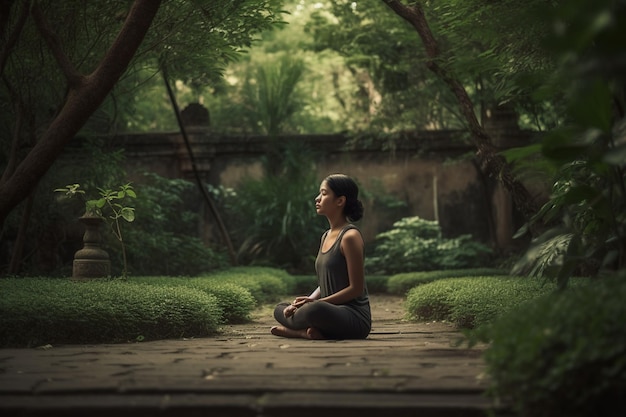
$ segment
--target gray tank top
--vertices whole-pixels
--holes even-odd
[[[350,224],[341,231],[332,247],[326,252],[321,251],[323,244],[329,232],[327,230],[322,237],[319,251],[316,259],[315,266],[321,293],[321,297],[325,297],[335,293],[349,285],[349,280],[346,260],[340,249],[342,237],[347,230],[354,229],[360,232],[356,226]],[[352,309],[360,319],[369,326],[371,325],[371,313],[367,288],[365,285],[363,294],[344,304]]]

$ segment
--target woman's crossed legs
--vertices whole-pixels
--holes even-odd
[[[302,338],[318,340],[323,339],[349,339],[364,338],[361,326],[353,311],[347,306],[336,305],[321,301],[316,301],[308,303],[297,309],[295,313],[289,317],[285,317],[284,310],[291,304],[285,303],[278,304],[274,311],[274,318],[283,326],[275,326],[271,328],[271,333],[278,336],[294,338]]]

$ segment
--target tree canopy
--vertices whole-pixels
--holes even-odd
[[[250,46],[259,33],[282,20],[278,1],[167,1],[137,0],[131,3],[114,0],[90,2],[26,0],[4,3],[1,13],[3,46],[0,53],[2,124],[2,153],[7,161],[0,183],[0,225],[14,207],[29,195],[69,141],[90,122],[94,124],[100,121],[109,128],[115,127],[116,99],[111,100],[108,107],[101,105],[112,91],[113,98],[122,93],[129,93],[147,77],[157,74],[162,63],[166,63],[173,77],[191,83],[210,83],[218,78],[228,62],[234,60],[242,48]]]

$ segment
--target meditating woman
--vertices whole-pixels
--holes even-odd
[[[308,296],[297,297],[292,303],[281,303],[276,306],[274,316],[281,325],[272,327],[270,332],[276,336],[313,339],[365,339],[371,330],[371,314],[367,289],[364,274],[364,241],[358,228],[352,223],[363,217],[363,206],[358,197],[358,187],[352,178],[342,174],[332,174],[322,181],[315,203],[317,213],[327,217],[330,227],[322,236],[315,266],[319,287]]]

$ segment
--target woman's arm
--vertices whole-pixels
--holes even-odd
[[[344,304],[363,294],[365,286],[364,267],[364,244],[363,239],[359,231],[354,228],[345,232],[341,242],[341,250],[346,260],[349,281],[349,285],[336,293],[320,299],[320,301],[325,301],[334,304]]]
[[[316,300],[320,298],[321,292],[319,285],[308,297],[306,296],[302,296],[296,297],[296,298],[292,303],[293,306],[299,307],[308,302],[310,302]]]
[[[308,297],[310,299],[311,299],[315,300],[320,298],[321,292],[319,285]]]

